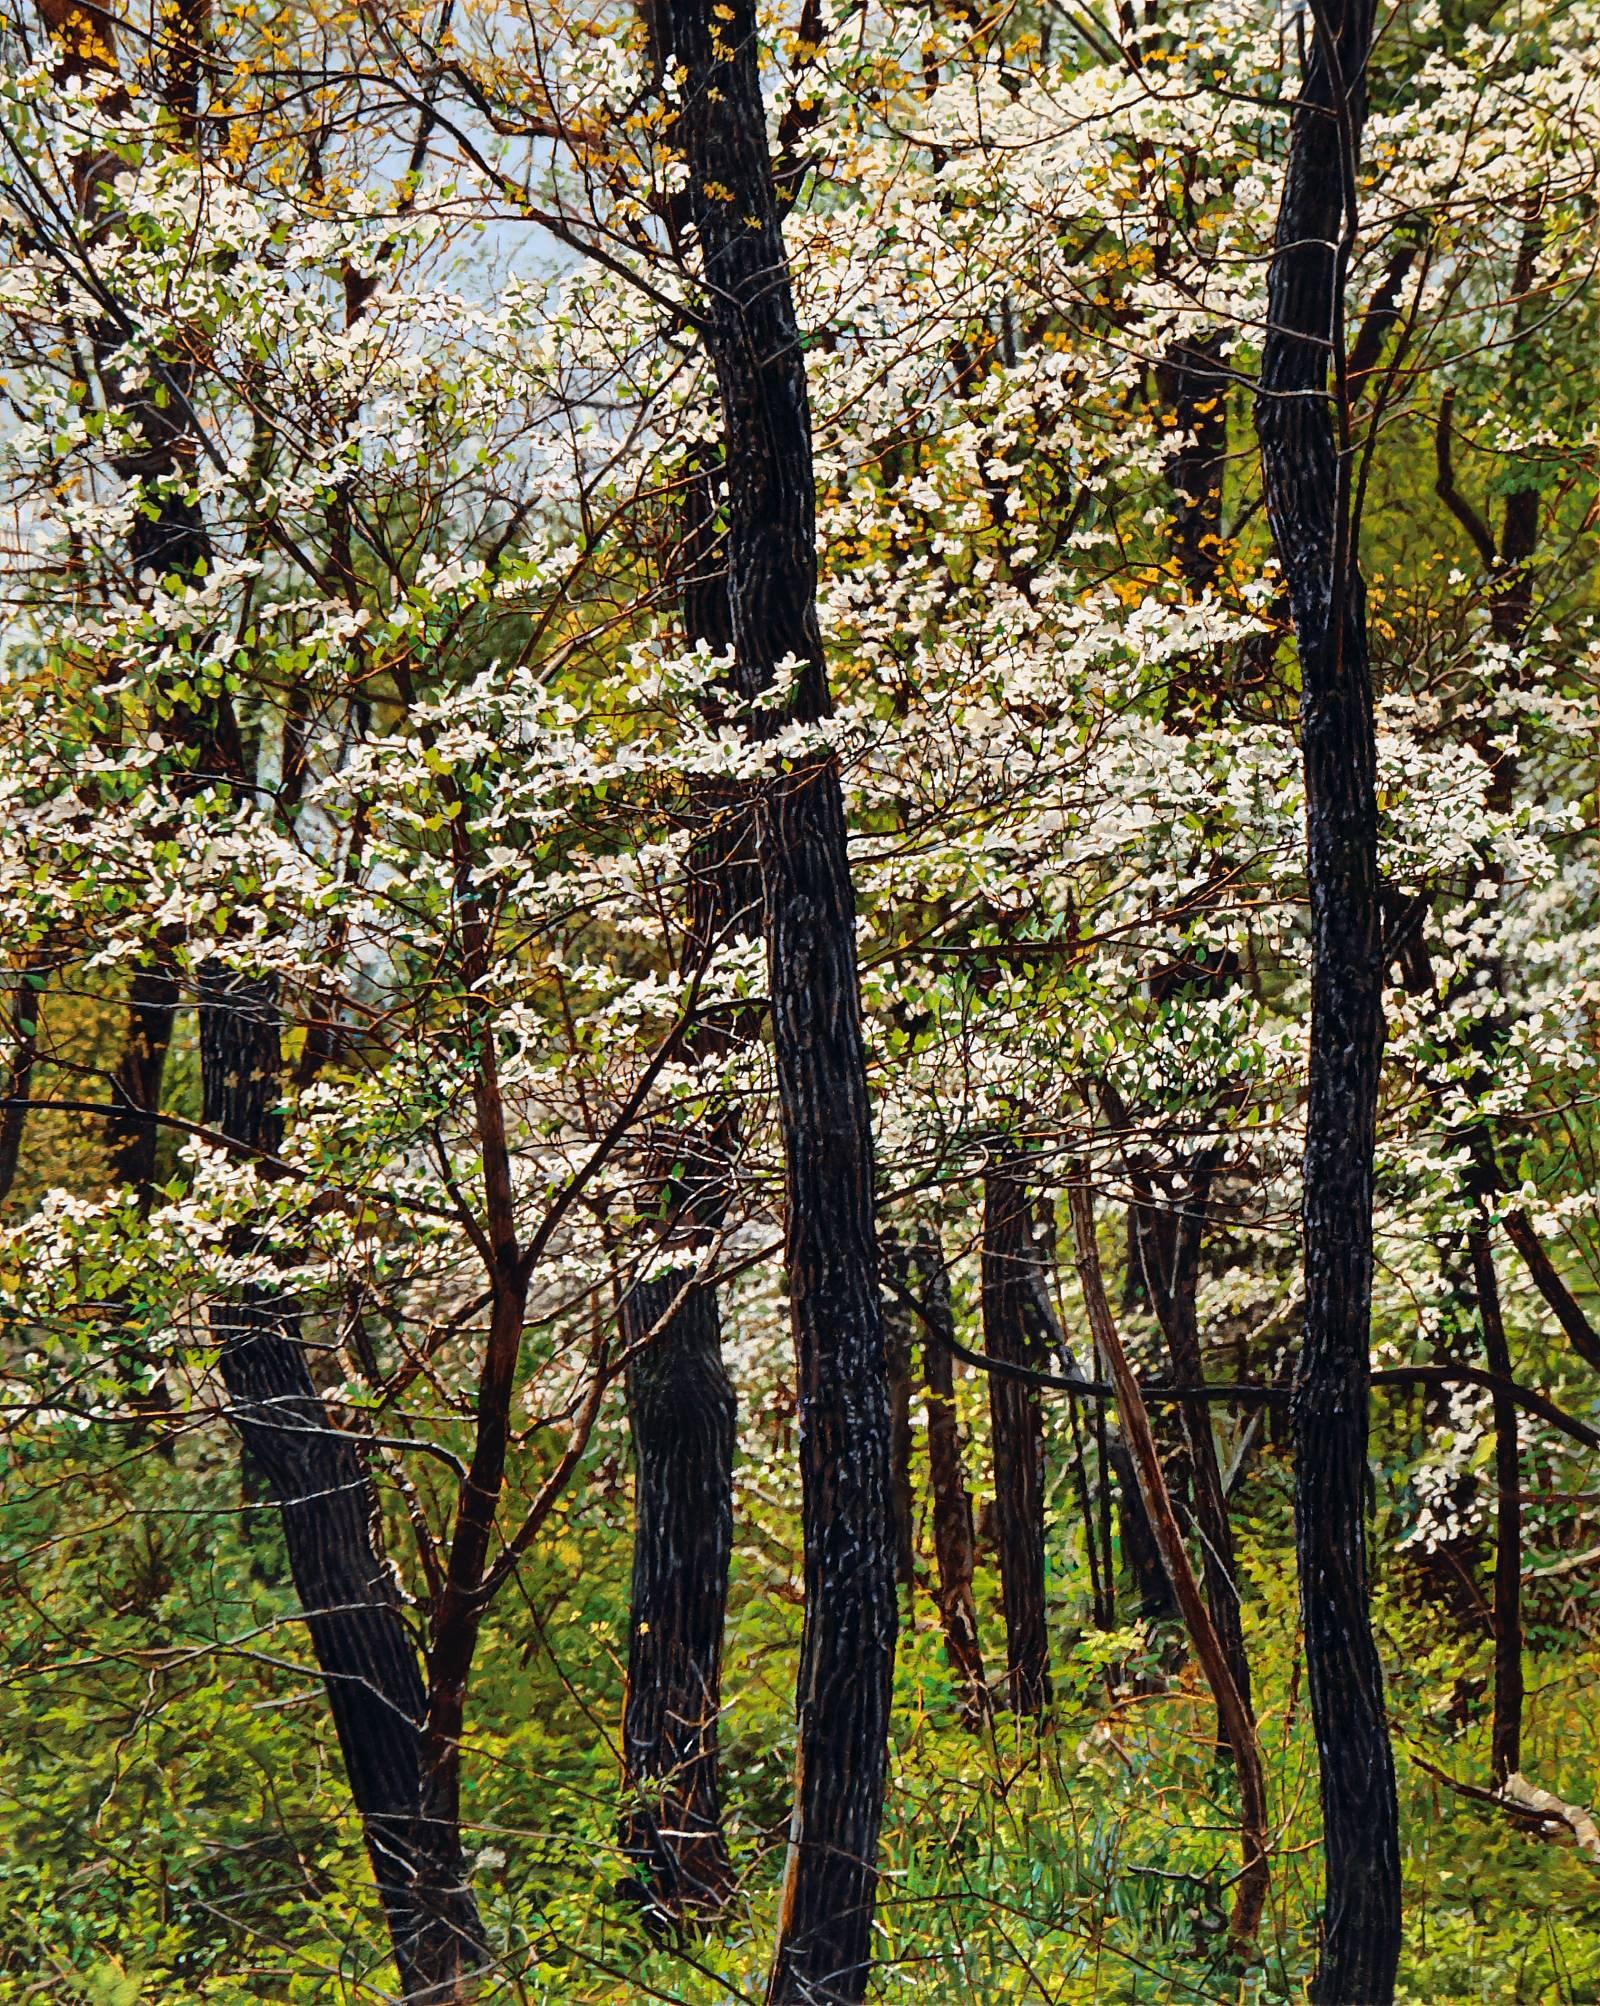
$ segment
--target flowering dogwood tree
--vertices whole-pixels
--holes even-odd
[[[1431,1871],[1408,1747],[1488,1831],[1594,1835],[1563,1761],[1593,1535],[1595,911],[1595,23],[1577,11],[1075,8],[643,6],[39,2],[3,21],[7,572],[0,863],[6,978],[0,1156],[8,1568],[20,1600],[16,1798],[69,1796],[60,1845],[20,1821],[18,1929],[0,1928],[2,1982],[48,1961],[87,1997],[258,1996],[771,1999],[1114,1997],[1100,1958],[1284,1997],[1460,1996],[1400,1894]],[[211,1800],[247,1771],[278,1793],[243,1837]],[[1483,1781],[1437,1740],[1484,1719]],[[979,1847],[972,1802],[989,1789],[1016,1829]],[[1580,1901],[1552,1881],[1520,1909],[1548,1922]],[[183,1736],[216,1776],[185,1795]]]

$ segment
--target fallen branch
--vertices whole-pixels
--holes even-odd
[[[1458,1795],[1470,1801],[1501,1812],[1526,1825],[1529,1821],[1542,1830],[1545,1825],[1558,1825],[1575,1840],[1578,1848],[1600,1864],[1600,1830],[1588,1809],[1567,1802],[1528,1781],[1520,1772],[1513,1772],[1499,1791],[1459,1780],[1412,1750],[1408,1753],[1413,1764]]]
[[[1600,1547],[1595,1547],[1567,1557],[1548,1566],[1526,1571],[1524,1578],[1530,1580],[1555,1578],[1571,1574],[1600,1562]]]
[[[1533,1785],[1519,1772],[1513,1772],[1502,1787],[1502,1795],[1507,1802],[1543,1818],[1556,1820],[1570,1831],[1579,1849],[1600,1862],[1600,1833],[1591,1814],[1582,1807],[1565,1802],[1550,1792]]]

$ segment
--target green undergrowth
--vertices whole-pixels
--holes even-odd
[[[381,1929],[315,1677],[308,1671],[271,1519],[252,1509],[226,1445],[83,1476],[72,1485],[44,1453],[12,1472],[0,1554],[11,1602],[0,1770],[0,2001],[376,2001],[393,1989]],[[1055,1695],[1043,1725],[1002,1716],[982,1735],[961,1727],[930,1596],[920,1587],[904,1600],[874,1996],[886,2002],[1277,2002],[1306,1998],[1318,1895],[1315,1751],[1297,1646],[1285,1470],[1265,1457],[1239,1496],[1249,1641],[1276,1836],[1271,1898],[1253,1956],[1236,1958],[1226,1928],[1238,1855],[1230,1769],[1216,1749],[1210,1702],[1174,1637],[1088,1628],[1082,1567],[1070,1532],[1053,1555]],[[786,1828],[798,1611],[779,1513],[738,1553],[726,1671],[725,1796],[740,1889],[721,1926],[689,1945],[652,1944],[625,1897],[613,1842],[627,1554],[627,1488],[603,1462],[498,1612],[475,1673],[469,1811],[478,1896],[505,1963],[486,1996],[548,2006],[759,2001]],[[1487,1773],[1486,1639],[1421,1594],[1398,1563],[1379,1580],[1377,1605],[1396,1740],[1406,1851],[1405,2001],[1600,2001],[1600,1866],[1453,1790],[1432,1771],[1482,1786]],[[1530,1652],[1526,1773],[1572,1802],[1593,1802],[1600,1705],[1588,1646],[1549,1627]],[[980,1576],[990,1665],[1000,1659],[995,1581]],[[151,1491],[128,1511],[129,1482]]]

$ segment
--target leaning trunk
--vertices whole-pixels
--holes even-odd
[[[1303,1192],[1305,1328],[1294,1393],[1297,1537],[1308,1683],[1320,1755],[1326,1870],[1325,1938],[1313,1996],[1321,2002],[1387,2002],[1392,1996],[1400,1942],[1400,1864],[1394,1771],[1370,1609],[1363,1500],[1367,1471],[1373,1152],[1383,1031],[1376,833],[1375,745],[1363,589],[1353,547],[1349,450],[1339,450],[1327,388],[1328,355],[1342,355],[1345,272],[1355,221],[1355,176],[1372,21],[1371,0],[1317,0],[1303,88],[1295,113],[1271,274],[1257,416],[1267,509],[1290,597],[1299,649],[1312,941],[1312,1013]]]
[[[1188,1561],[1140,1390],[1112,1318],[1099,1263],[1092,1199],[1086,1185],[1073,1187],[1070,1202],[1077,1270],[1097,1353],[1110,1377],[1150,1524],[1197,1656],[1212,1691],[1222,1729],[1233,1756],[1240,1797],[1241,1864],[1229,1930],[1237,1947],[1247,1946],[1259,1927],[1268,1885],[1268,1835],[1264,1772],[1258,1735],[1248,1707],[1235,1686],[1222,1647]]]
[[[1235,1684],[1247,1711],[1251,1704],[1251,1681],[1244,1643],[1231,1527],[1207,1402],[1198,1399],[1182,1402],[1179,1410],[1189,1466],[1194,1523],[1201,1547],[1206,1600]],[[1145,1260],[1145,1282],[1165,1339],[1176,1385],[1197,1388],[1205,1382],[1197,1313],[1201,1238],[1212,1165],[1203,1157],[1194,1164],[1191,1187],[1184,1203],[1175,1207],[1169,1234],[1160,1237],[1140,1231],[1137,1240]],[[1165,1247],[1168,1258],[1165,1268],[1157,1265],[1156,1247]]]
[[[429,1914],[418,1896],[419,1730],[425,1711],[419,1663],[390,1571],[377,1545],[378,1506],[355,1440],[335,1428],[311,1378],[294,1303],[259,1282],[214,1307],[212,1319],[233,1420],[280,1513],[289,1564],[326,1693],[409,2001],[453,1997],[427,1987],[420,1974],[438,1965],[435,1938],[463,1942],[477,1961],[482,1933],[460,1871],[450,1900]],[[281,1063],[278,1013],[272,983],[211,972],[200,977],[199,1006],[204,1119],[209,1129],[252,1152],[277,1153]]]

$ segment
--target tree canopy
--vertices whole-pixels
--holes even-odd
[[[0,465],[6,554],[0,669],[0,1573],[4,1586],[0,1999],[637,2002],[1551,2000],[1600,1993],[1595,1453],[1600,1447],[1600,597],[1600,20],[1588,0],[976,5],[969,0],[23,0],[0,17]]]

